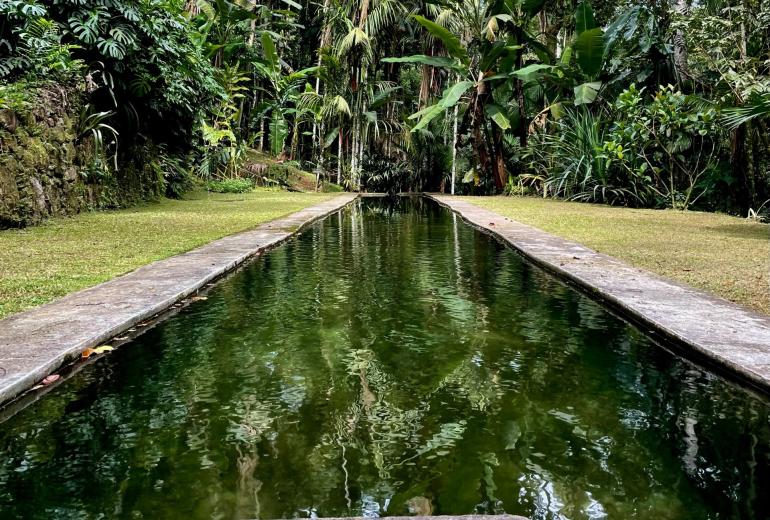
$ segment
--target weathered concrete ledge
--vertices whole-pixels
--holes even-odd
[[[529,520],[525,517],[516,515],[510,515],[505,514],[501,515],[462,515],[454,516],[450,515],[426,516],[391,516],[379,517],[388,520]],[[317,520],[371,520],[371,518],[363,517],[322,517]]]
[[[166,309],[218,277],[233,269],[254,255],[284,241],[311,223],[340,209],[355,199],[357,194],[342,194],[332,199],[301,210],[283,218],[263,224],[251,230],[228,236],[188,252],[146,265],[119,277],[91,288],[79,291],[47,304],[0,320],[0,403],[4,403],[30,388],[86,349],[99,345],[139,323]]]
[[[557,237],[530,226],[522,224],[475,205],[450,196],[427,195],[432,199],[456,212],[472,225],[504,240],[529,259],[604,300],[631,320],[663,338],[693,356],[723,369],[765,392],[770,392],[770,316],[763,315],[707,293],[631,266],[615,258],[594,251],[574,242]]]

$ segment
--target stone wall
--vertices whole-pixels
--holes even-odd
[[[29,96],[33,99],[24,110],[0,109],[0,228],[21,227],[38,223],[49,217],[74,214],[87,209],[106,208],[125,206],[162,195],[164,191],[164,178],[159,170],[154,147],[120,144],[123,160],[119,161],[117,171],[104,175],[92,175],[90,166],[94,160],[93,139],[87,136],[78,140],[78,123],[85,97],[83,88],[51,86],[37,90]]]

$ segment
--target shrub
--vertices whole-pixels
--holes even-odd
[[[207,191],[219,193],[245,193],[253,190],[254,184],[251,179],[231,178],[233,179],[214,180],[206,183],[206,187]]]
[[[637,89],[633,84],[618,96],[614,106],[615,113],[614,122],[608,132],[603,145],[607,166],[616,170],[624,170],[630,175],[649,180],[649,187],[658,204],[686,210],[712,189],[714,173],[717,167],[720,140],[717,111],[694,96],[685,95],[670,85],[661,87],[652,98],[644,98],[642,89]]]
[[[157,162],[159,168],[164,180],[166,196],[170,198],[180,198],[184,193],[192,188],[194,184],[193,176],[190,168],[186,166],[186,162],[185,158],[168,154],[165,149],[161,147]]]
[[[586,202],[637,206],[646,204],[648,179],[631,171],[612,167],[611,161],[607,160],[605,145],[607,138],[607,130],[602,118],[582,108],[575,110],[567,110],[562,118],[552,124],[552,131],[534,135],[523,158],[530,160],[530,171],[519,178],[522,188],[531,187],[545,195]]]

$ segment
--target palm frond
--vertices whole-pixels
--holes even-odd
[[[732,107],[723,110],[723,115],[722,120],[727,127],[732,130],[756,118],[766,117],[770,116],[770,92],[762,94],[757,94],[751,97],[746,105],[739,107]]]

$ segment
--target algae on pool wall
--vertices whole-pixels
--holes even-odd
[[[427,199],[361,199],[258,258],[173,317],[81,371],[0,426],[0,511],[9,517],[272,518],[430,514],[509,513],[545,520],[614,518],[695,520],[760,516],[770,509],[770,448],[769,403],[668,352],[588,298],[523,260],[518,254]]]

